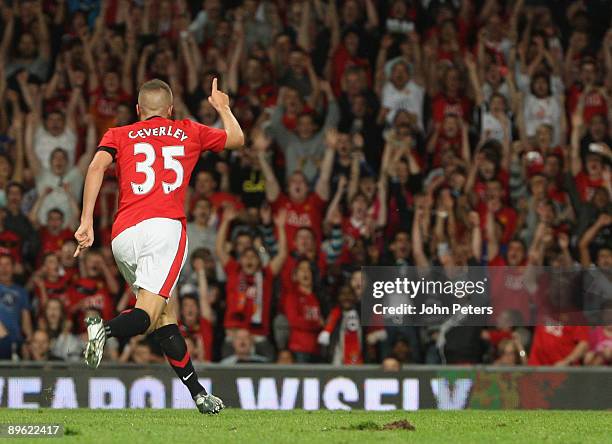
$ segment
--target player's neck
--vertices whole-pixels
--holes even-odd
[[[165,118],[165,119],[169,118],[168,116],[164,116],[160,114],[151,114],[149,115],[141,115],[140,117],[140,121],[146,121],[151,120],[155,118]]]

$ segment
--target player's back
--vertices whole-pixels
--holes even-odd
[[[111,153],[115,157],[119,192],[119,201],[118,212],[113,226],[112,237],[116,237],[120,232],[146,219],[155,218],[185,219],[184,207],[185,191],[194,167],[202,151],[207,150],[220,151],[225,147],[226,131],[208,127],[187,119],[178,121],[155,116],[128,126],[109,129],[100,143],[100,148]]]

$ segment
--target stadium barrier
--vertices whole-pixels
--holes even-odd
[[[245,409],[364,409],[369,410],[470,409],[612,409],[612,368],[576,368],[490,367],[406,366],[399,372],[382,372],[378,366],[338,367],[327,365],[310,366],[250,365],[226,366],[201,364],[198,368],[202,384],[224,399],[227,406]],[[94,371],[81,365],[61,363],[8,363],[0,363],[0,407],[5,408],[144,408],[193,408],[193,403],[187,390],[167,365],[104,365]]]

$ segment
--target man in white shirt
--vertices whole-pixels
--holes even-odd
[[[391,124],[398,110],[405,110],[415,115],[419,128],[423,129],[423,107],[425,91],[421,85],[415,79],[411,79],[409,68],[407,64],[403,61],[399,61],[393,66],[390,77],[385,83],[382,89],[382,107],[387,111],[386,120]]]
[[[64,220],[67,225],[72,218],[73,202],[80,202],[85,174],[96,147],[96,132],[94,122],[89,122],[87,131],[86,150],[79,160],[76,166],[70,162],[70,151],[63,146],[54,146],[49,153],[45,164],[40,158],[35,146],[36,134],[40,128],[35,129],[35,120],[34,116],[29,116],[26,129],[25,153],[33,176],[36,182],[36,188],[40,201],[37,208],[37,222],[43,226],[46,222],[48,210],[59,208],[65,216]],[[72,152],[74,158],[74,146]]]

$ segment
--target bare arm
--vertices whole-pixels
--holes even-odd
[[[37,8],[36,7],[37,23],[38,33],[37,38],[39,51],[39,55],[44,59],[48,61],[50,59],[51,53],[50,40],[48,26],[43,10],[42,5],[42,1],[36,2]]]
[[[333,144],[328,143],[326,148],[321,166],[321,170],[317,181],[315,185],[315,192],[322,200],[326,201],[329,199],[330,189],[330,180],[332,172],[335,153]],[[335,130],[331,130],[332,133]]]
[[[601,214],[593,225],[590,226],[584,233],[578,243],[579,252],[581,265],[588,268],[592,263],[591,257],[589,251],[589,246],[595,238],[600,230],[606,226],[612,224],[612,216],[605,214]]]
[[[471,211],[468,216],[468,219],[471,226],[471,242],[472,254],[474,258],[478,261],[480,261],[482,256],[482,233],[480,227],[480,221],[479,214],[475,211]]]
[[[113,160],[112,156],[108,152],[102,151],[97,152],[89,166],[85,181],[83,197],[83,207],[81,215],[81,224],[75,233],[75,238],[78,244],[75,254],[75,258],[84,249],[90,247],[93,243],[94,238],[93,225],[93,216],[95,204],[103,181],[105,171],[111,164]]]
[[[265,181],[265,189],[266,197],[269,202],[274,202],[278,197],[280,193],[280,187],[273,170],[266,157],[267,149],[271,142],[270,138],[264,134],[262,130],[257,130],[253,138],[254,149],[256,150],[258,159]]]
[[[422,209],[417,208],[413,221],[412,228],[412,248],[416,266],[419,267],[429,267],[429,262],[424,252],[423,245],[421,228],[421,224],[422,220],[425,215]]]
[[[366,28],[369,29],[374,29],[378,27],[379,23],[379,19],[377,11],[375,6],[372,0],[365,0],[365,3],[367,19]]]
[[[580,142],[584,129],[583,115],[585,95],[583,93],[579,99],[578,104],[572,116],[572,128],[570,142],[570,171],[573,176],[577,175],[582,169],[582,160],[580,154]]]
[[[278,247],[277,253],[270,261],[269,265],[273,274],[276,275],[280,272],[288,254],[286,234],[285,226],[286,220],[286,210],[281,209],[274,220],[278,237],[277,247]]]
[[[491,210],[487,207],[486,219],[487,217],[485,226],[487,235],[487,252],[488,260],[490,261],[499,255],[499,240],[497,239],[497,235],[495,231],[495,216]]]
[[[3,11],[3,20],[6,27],[5,27],[0,45],[0,59],[6,62],[7,58],[8,49],[13,39],[14,29],[14,13],[12,9],[4,4],[2,5]]]
[[[228,263],[231,258],[229,254],[226,250],[226,242],[227,236],[231,222],[237,217],[234,207],[230,205],[231,206],[227,206],[223,212],[221,224],[219,226],[216,238],[215,245],[215,251],[218,259],[223,267]]]
[[[97,137],[95,124],[92,119],[89,119],[87,126],[87,130],[85,146],[85,152],[82,154],[77,163],[77,167],[83,175],[86,175],[88,166],[92,159],[97,146]]]
[[[40,161],[34,151],[33,144],[34,133],[35,129],[34,126],[35,118],[33,114],[28,114],[26,118],[25,143],[25,154],[31,171],[34,177],[39,176],[42,170],[42,166]]]
[[[11,130],[16,141],[12,179],[13,181],[21,183],[23,178],[24,164],[24,144],[23,121],[23,115],[19,114],[14,116]]]
[[[189,93],[193,93],[197,87],[198,79],[198,72],[193,59],[190,48],[188,40],[192,36],[180,37],[180,49],[185,65],[186,70],[187,92]],[[228,90],[232,91],[231,85]]]
[[[476,63],[471,53],[468,53],[465,58],[465,62],[468,70],[469,79],[474,93],[475,103],[477,106],[481,106],[484,102],[484,97],[479,78]]]
[[[208,99],[210,103],[215,109],[221,118],[224,127],[227,134],[227,138],[225,148],[238,148],[244,146],[244,136],[239,123],[233,114],[229,106],[229,97],[224,93],[217,89],[217,79],[213,78],[211,95]]]
[[[233,49],[230,60],[227,79],[228,79],[228,91],[233,94],[237,94],[239,87],[239,69],[244,49],[244,34],[242,26],[242,23],[236,23],[234,31],[234,37],[236,40],[236,44]]]
[[[301,14],[299,26],[297,36],[297,44],[308,53],[310,50],[310,36],[309,31],[311,20],[311,1],[307,1],[302,3]]]
[[[327,209],[325,218],[325,222],[331,223],[335,216],[340,213],[340,203],[345,192],[347,188],[346,185],[346,180],[345,176],[340,176],[338,182],[337,188],[335,193]]]
[[[202,267],[196,270],[197,276],[198,288],[200,311],[200,316],[210,322],[214,322],[215,318],[215,314],[210,305],[208,297],[208,293],[209,289],[206,274],[204,267]]]
[[[128,28],[127,37],[126,35],[127,51],[125,57],[123,61],[122,72],[122,87],[125,92],[132,95],[133,90],[132,75],[134,62],[136,58],[136,45],[134,33],[131,24]]]

